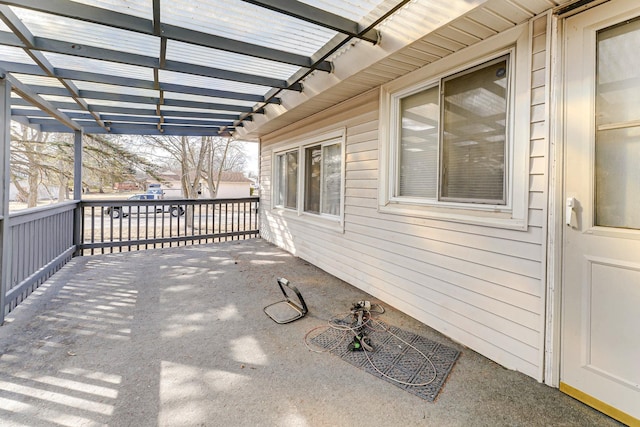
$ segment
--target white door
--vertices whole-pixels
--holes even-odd
[[[565,191],[566,201],[563,251],[562,335],[561,352],[561,390],[628,424],[640,426],[640,17],[640,3],[636,0],[615,0],[566,19],[564,28],[565,76]]]

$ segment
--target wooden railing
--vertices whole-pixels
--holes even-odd
[[[78,202],[68,202],[48,207],[31,209],[10,214],[8,224],[8,246],[5,251],[7,272],[2,272],[2,288],[4,292],[4,300],[0,310],[0,324],[4,322],[4,317],[41,285],[48,278],[71,259],[76,249],[74,242],[74,217]]]

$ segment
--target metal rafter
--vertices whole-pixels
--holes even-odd
[[[5,78],[11,83],[13,91],[19,95],[30,104],[46,112],[51,116],[67,127],[73,130],[82,130],[81,126],[75,122],[64,113],[59,110],[56,106],[42,98],[38,95],[29,90],[27,86],[22,83],[10,74],[6,74]],[[108,129],[101,127],[106,131],[108,131]]]
[[[60,78],[68,80],[82,81],[128,87],[188,94],[218,98],[261,103],[267,102],[279,104],[281,102],[280,98],[275,97],[268,100],[262,95],[257,95],[190,86],[168,83],[160,83],[158,84],[154,81],[115,76],[105,74],[79,71],[61,68],[55,68],[54,72],[56,78]],[[37,65],[23,64],[4,61],[0,61],[0,67],[9,72],[29,75],[42,76],[50,76]]]
[[[300,19],[338,32],[349,36],[361,39],[377,44],[379,40],[379,33],[373,28],[363,31],[363,27],[356,22],[332,13],[295,0],[241,0],[273,11]]]
[[[157,35],[158,29],[164,38],[255,57],[302,67],[312,67],[313,61],[308,57],[227,38],[152,21],[126,14],[66,0],[16,0],[12,1],[0,0],[0,4],[4,4],[98,24],[149,35]],[[324,61],[315,65],[315,69],[330,72],[332,67],[330,63]],[[156,11],[155,2],[159,5],[159,1],[154,1],[154,18]]]
[[[163,132],[162,124],[164,123],[164,118],[162,114],[161,107],[164,97],[164,92],[160,87],[159,70],[166,65],[167,39],[162,36],[161,19],[161,9],[160,0],[153,0],[152,8],[153,10],[153,32],[155,36],[160,37],[159,64],[153,69],[154,79],[154,86],[159,93],[159,99],[156,108],[158,118],[157,129],[161,132]]]
[[[162,112],[165,117],[184,117],[197,120],[204,119],[221,120],[234,121],[238,119],[239,115],[219,113],[201,112],[162,109]],[[99,113],[104,120],[109,120],[110,114],[130,117],[143,116],[158,117],[157,113],[155,109],[146,109],[106,106],[99,106]],[[46,112],[39,110],[20,108],[12,108],[11,113],[13,117],[49,117]],[[86,114],[81,112],[67,111],[66,114],[73,119],[81,117],[86,117]],[[21,106],[20,103],[12,102],[13,106]],[[91,107],[93,111],[98,112],[95,108]],[[29,105],[24,102],[21,104]]]
[[[96,47],[34,36],[30,46],[26,45],[22,40],[18,43],[11,43],[6,33],[0,31],[0,43],[25,49],[48,52],[79,57],[101,60],[149,68],[160,68],[164,70],[250,84],[299,91],[303,90],[300,83],[289,84],[284,80],[237,72],[199,65],[170,60],[166,60],[163,67],[158,58],[144,55],[129,53],[116,50]]]
[[[24,44],[23,49],[48,76],[55,77],[54,69],[51,63],[40,53],[32,51],[34,37],[8,6],[0,5],[0,19],[12,30],[14,35]],[[61,78],[57,79],[67,89],[67,94],[71,96],[78,105],[87,111],[90,111],[85,101],[78,96],[78,89],[72,82],[68,82]],[[97,114],[92,114],[94,119],[99,126],[104,127],[108,131],[105,125]]]
[[[141,125],[115,126],[108,132],[111,134],[116,134],[129,135],[133,134],[140,135],[166,135],[189,136],[221,136],[230,136],[229,132],[219,128],[194,127],[178,126],[166,126],[163,132],[158,131],[156,125]],[[68,132],[68,128],[58,123],[53,125],[40,125],[42,132]],[[97,126],[93,127],[84,127],[84,134],[102,134],[107,133],[103,128]]]
[[[192,108],[208,110],[229,111],[239,113],[248,113],[253,111],[251,107],[233,106],[222,104],[217,104],[193,101],[177,100],[165,100],[165,105],[173,107]],[[114,101],[127,102],[156,105],[157,103],[153,97],[135,97],[134,95],[112,94],[110,100]],[[69,102],[51,101],[50,104],[61,110],[69,110],[76,111],[81,109],[77,104]],[[95,112],[109,111],[108,106],[96,105],[89,105],[90,111]],[[14,99],[13,105],[22,106],[28,106],[28,102],[22,102],[18,99]],[[190,112],[195,115],[200,114],[197,112]],[[168,114],[163,110],[165,115]],[[125,112],[127,109],[123,109]]]
[[[322,61],[331,56],[352,39],[346,36],[341,39],[335,39],[320,49],[315,56],[317,61]],[[397,4],[361,31],[362,35],[363,34],[373,29],[412,0],[400,0]],[[301,69],[288,80],[292,84],[299,83],[311,73],[310,71]],[[235,122],[236,125],[244,121],[253,114],[263,114],[266,103],[256,106],[253,112],[243,115],[239,121]],[[274,87],[266,96],[267,102],[274,97],[276,97],[282,90]]]

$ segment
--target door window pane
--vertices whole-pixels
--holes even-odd
[[[595,225],[602,226],[640,229],[640,158],[640,82],[638,78],[640,67],[640,20],[637,19],[599,32],[597,37],[596,134],[595,161]]]

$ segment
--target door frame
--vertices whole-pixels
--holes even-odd
[[[547,233],[545,305],[544,354],[543,379],[547,385],[558,388],[565,393],[600,411],[621,421],[627,420],[638,421],[615,408],[565,384],[561,384],[560,377],[561,366],[562,304],[564,259],[565,209],[565,159],[565,144],[567,131],[565,109],[567,104],[565,84],[565,75],[566,71],[565,26],[568,18],[584,11],[597,7],[606,2],[596,0],[586,7],[580,8],[571,13],[559,16],[555,13],[550,13],[549,33],[550,45],[549,65],[552,69],[549,77],[550,91],[549,95],[548,134],[549,141],[548,184]]]
[[[564,263],[563,255],[565,193],[565,143],[566,138],[565,95],[566,54],[564,44],[565,33],[564,28],[567,18],[607,3],[609,0],[592,0],[592,2],[560,15],[555,12],[563,9],[563,6],[550,10],[548,16],[548,63],[550,70],[547,76],[550,88],[547,97],[548,107],[548,169],[548,193],[546,250],[546,273],[544,327],[543,381],[547,385],[558,388],[560,384],[560,376],[562,309],[562,279]]]
[[[549,12],[549,42],[550,54],[548,58],[550,71],[549,80],[550,89],[549,93],[548,156],[548,190],[546,271],[544,343],[544,357],[543,380],[545,384],[558,388],[560,383],[561,329],[561,308],[564,224],[562,211],[564,196],[564,153],[565,129],[564,110],[565,106],[564,91],[565,55],[563,26],[566,19]]]

